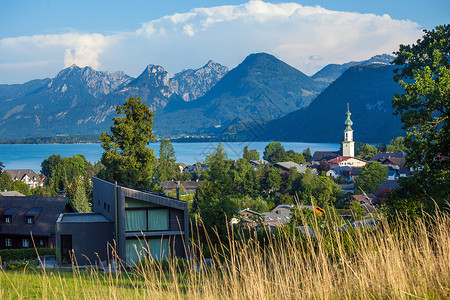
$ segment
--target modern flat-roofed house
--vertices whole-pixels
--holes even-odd
[[[14,249],[34,247],[41,248],[53,248],[55,245],[55,226],[58,218],[61,213],[71,212],[75,211],[67,198],[63,197],[49,197],[27,196],[18,197],[16,196],[0,196],[0,249]],[[31,238],[33,236],[34,244]]]
[[[112,259],[112,248],[124,266],[133,267],[145,256],[150,256],[157,261],[169,257],[187,257],[188,235],[188,203],[159,193],[122,184],[114,183],[93,177],[93,213],[87,214],[62,214],[57,224],[59,249],[61,249],[61,257],[65,256],[68,250],[72,249],[78,264],[92,264],[96,262]],[[93,241],[86,244],[86,240]]]

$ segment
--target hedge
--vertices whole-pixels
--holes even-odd
[[[23,260],[28,260],[37,259],[37,256],[36,251],[40,255],[55,255],[56,253],[56,249],[46,248],[27,248],[23,249],[6,249],[0,250],[0,258],[2,262],[8,261]]]

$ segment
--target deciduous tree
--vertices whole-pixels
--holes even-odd
[[[405,140],[404,137],[398,137],[390,141],[389,145],[387,147],[386,151],[392,153],[407,152],[408,149],[407,148],[404,143]]]
[[[412,179],[414,184],[404,184],[399,191],[406,198],[414,199],[432,210],[433,204],[432,199],[443,206],[448,199],[450,192],[450,128],[449,124],[450,94],[450,25],[441,25],[432,30],[425,30],[423,38],[418,40],[416,44],[410,45],[400,45],[400,49],[395,53],[397,56],[393,63],[400,66],[396,71],[395,79],[405,89],[405,93],[395,95],[393,102],[394,113],[400,115],[407,134],[404,143],[407,148],[407,164],[420,171],[414,173]]]
[[[278,162],[285,161],[284,160],[286,156],[286,152],[284,148],[281,144],[280,142],[271,142],[265,147],[264,154],[263,158],[268,161],[272,163],[276,163]]]
[[[247,160],[247,161],[254,160],[259,160],[260,158],[260,153],[255,149],[248,149],[248,146],[245,146],[243,152],[243,158]]]
[[[368,160],[377,154],[377,147],[367,144],[366,144],[361,147],[360,146],[359,152],[357,156],[358,157],[365,160]]]
[[[116,106],[116,113],[120,116],[113,118],[114,125],[110,127],[111,133],[103,132],[100,137],[101,145],[104,150],[101,161],[105,168],[99,172],[98,176],[106,180],[115,181],[140,187],[152,189],[156,189],[156,184],[152,181],[154,172],[155,158],[154,151],[146,146],[154,139],[152,129],[154,112],[150,111],[147,105],[142,103],[141,98],[128,98],[124,106]]]
[[[379,162],[370,162],[364,166],[356,177],[355,180],[355,194],[361,194],[363,190],[366,193],[375,193],[380,185],[387,179],[388,175],[388,167],[384,166]]]

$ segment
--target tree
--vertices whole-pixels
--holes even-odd
[[[0,190],[4,190],[11,191],[13,188],[13,184],[14,182],[12,178],[5,172],[4,172],[0,174]]]
[[[71,157],[67,157],[63,158],[63,165],[64,165],[67,176],[67,180],[72,183],[79,179],[84,177],[86,172],[87,167],[89,163],[83,155],[78,154]]]
[[[48,178],[52,177],[52,173],[56,166],[60,164],[63,164],[63,158],[59,155],[53,154],[48,158],[43,160],[43,161],[41,164],[41,174],[42,174]]]
[[[408,152],[406,151],[408,150],[404,143],[405,141],[404,137],[398,137],[390,141],[389,145],[387,147],[386,151],[392,153]]]
[[[19,192],[27,196],[31,195],[32,194],[28,185],[24,182],[20,180],[16,180],[13,182],[12,189],[13,190]]]
[[[250,164],[248,160],[242,158],[237,161],[234,168],[232,172],[233,185],[234,189],[233,193],[242,196],[248,195],[249,196],[257,196],[259,191],[259,184],[256,178],[254,167]]]
[[[308,205],[317,205],[324,207],[342,201],[344,197],[342,190],[339,187],[331,178],[324,176],[317,176],[313,175],[309,169],[304,174],[300,174],[292,183],[292,192],[297,194],[301,203]]]
[[[368,160],[377,154],[377,147],[368,144],[364,144],[359,150],[359,152],[357,156],[358,157],[365,160]]]
[[[179,169],[176,163],[176,158],[174,149],[171,141],[167,139],[162,139],[160,146],[158,164],[157,162],[156,178],[160,181],[166,181],[172,179],[176,179],[178,172],[179,174]]]
[[[370,162],[364,166],[356,177],[355,180],[355,194],[361,194],[363,190],[366,193],[375,193],[380,185],[387,179],[388,175],[388,167],[384,166],[379,162]]]
[[[256,160],[256,161],[260,159],[260,153],[255,149],[248,149],[248,146],[245,146],[243,152],[243,158],[248,161],[252,160]]]
[[[77,211],[80,212],[91,212],[91,208],[89,205],[88,198],[86,197],[85,188],[82,181],[80,181],[77,185],[75,195],[72,199],[72,203]]]
[[[287,161],[291,161],[300,164],[305,162],[305,159],[302,153],[297,153],[292,150],[288,150],[286,153],[285,160]]]
[[[2,162],[0,162],[0,175],[2,173],[5,166],[4,166]]]
[[[330,166],[327,161],[323,159],[322,161],[321,159],[319,166],[318,165],[318,170],[321,174],[321,172],[326,172],[331,169]]]
[[[353,201],[350,207],[353,217],[354,220],[361,220],[367,215],[366,211],[362,208],[360,203],[357,201]]]
[[[303,150],[303,155],[305,159],[306,162],[310,162],[312,159],[312,157],[311,152],[309,147]]]
[[[47,186],[48,184],[50,192],[51,196],[56,196],[58,191],[64,191],[68,188],[69,184],[67,177],[66,169],[63,163],[57,165],[56,166],[52,171],[51,176],[48,180]]]
[[[387,150],[387,145],[384,143],[380,143],[377,148],[377,152],[382,153],[386,152]]]
[[[263,155],[263,159],[267,160],[272,163],[276,163],[279,162],[284,161],[286,156],[286,152],[284,148],[281,144],[280,142],[270,142],[265,148]]]
[[[99,172],[98,176],[109,181],[115,181],[144,188],[155,189],[156,187],[152,180],[154,171],[155,157],[153,150],[148,148],[147,145],[154,140],[152,129],[154,112],[150,111],[147,105],[142,103],[141,98],[128,98],[124,106],[116,106],[116,113],[120,116],[113,118],[114,124],[110,129],[112,134],[108,134],[106,131],[101,134],[100,139],[102,143],[101,145],[104,150],[101,161],[105,168]]]
[[[201,219],[204,225],[204,227],[197,228],[203,233],[199,236],[205,244],[207,240],[202,230],[206,230],[213,244],[218,244],[219,238],[223,243],[227,238],[227,231],[228,223],[235,213],[238,207],[228,196],[222,196],[219,186],[207,180],[204,184],[197,188],[193,203],[192,209],[193,213]]]
[[[403,198],[413,198],[431,209],[433,205],[431,198],[443,207],[450,193],[450,129],[449,125],[450,91],[450,25],[441,25],[432,30],[425,30],[423,38],[412,45],[400,45],[399,51],[395,52],[397,56],[393,63],[400,66],[396,71],[394,78],[405,90],[405,94],[395,94],[393,101],[394,114],[400,115],[406,134],[404,143],[407,148],[407,164],[420,171],[414,172],[413,177],[415,183],[404,185],[400,191],[404,196]]]
[[[280,172],[278,169],[270,168],[267,167],[262,170],[262,174],[260,178],[260,187],[262,191],[262,192],[269,193],[269,194],[274,191],[278,191],[280,188],[281,182],[282,180]]]

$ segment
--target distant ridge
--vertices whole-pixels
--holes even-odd
[[[272,121],[262,126],[257,126],[242,132],[238,135],[238,139],[245,139],[316,142],[340,142],[343,135],[346,107],[346,103],[349,103],[352,117],[355,141],[374,143],[387,142],[403,133],[399,116],[394,116],[391,101],[395,93],[403,93],[402,89],[393,79],[393,65],[373,64],[371,65],[351,67],[346,71],[314,100],[309,107],[297,110],[281,118]]]
[[[252,123],[256,119],[266,121],[280,117],[301,107],[306,107],[320,93],[320,87],[309,77],[303,73],[278,59],[272,55],[265,53],[250,54],[241,64],[229,72],[213,87],[202,97],[191,103],[186,103],[176,109],[170,109],[157,114],[155,120],[155,129],[158,134],[167,136],[185,134],[216,134],[226,130],[238,131],[247,123]],[[231,124],[231,128],[225,128],[237,118],[240,120],[234,124]],[[196,116],[191,118],[186,116]]]
[[[87,67],[81,68],[74,65],[61,71],[52,79],[34,80],[21,85],[0,85],[0,138],[13,138],[45,136],[97,135],[110,127],[116,106],[122,104],[130,97],[139,97],[156,113],[154,131],[156,136],[201,139],[211,137],[216,140],[223,138],[279,139],[297,141],[335,142],[340,139],[341,131],[333,128],[340,127],[341,118],[339,114],[342,104],[350,101],[358,114],[364,115],[365,120],[361,120],[360,124],[366,124],[372,131],[361,130],[354,135],[368,140],[387,139],[391,135],[398,135],[399,120],[393,116],[390,102],[395,91],[401,92],[400,88],[392,79],[392,67],[388,65],[392,58],[388,55],[376,56],[366,61],[327,66],[311,77],[267,53],[255,53],[246,57],[244,61],[232,70],[212,61],[197,69],[184,70],[171,77],[162,66],[148,65],[136,79],[121,72],[108,73]],[[262,130],[257,136],[247,134],[255,124]]]
[[[394,56],[386,54],[381,55],[377,55],[373,57],[368,60],[362,61],[353,61],[348,63],[342,64],[330,64],[326,66],[313,75],[311,78],[319,84],[324,88],[325,88],[334,81],[338,78],[347,70],[351,67],[360,65],[381,64],[389,65],[394,59]]]

